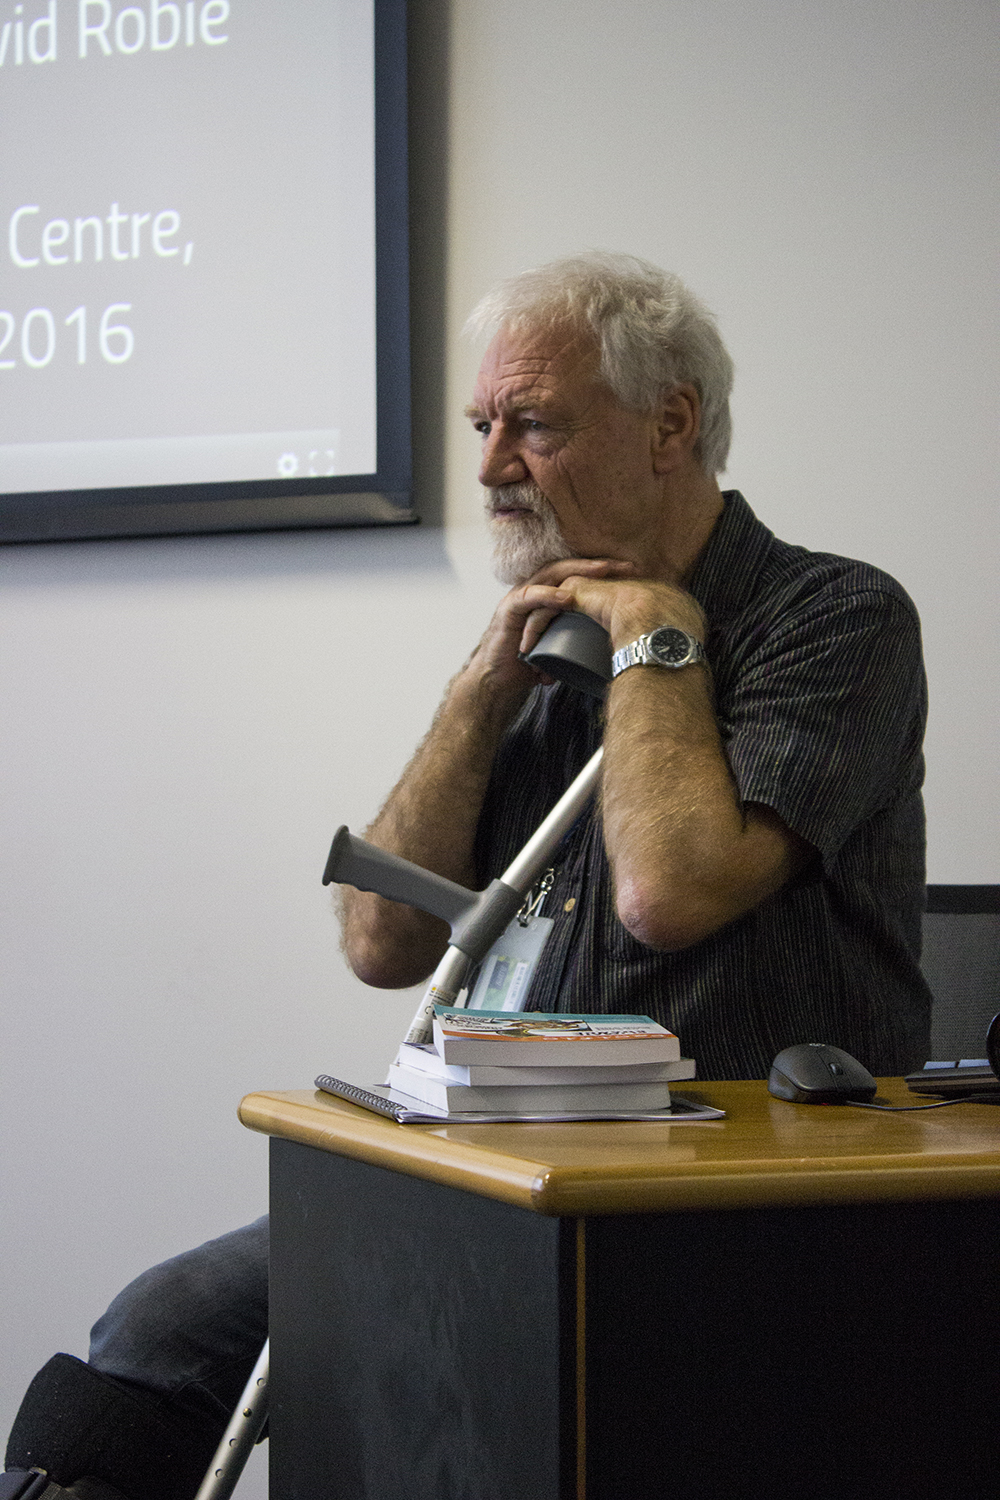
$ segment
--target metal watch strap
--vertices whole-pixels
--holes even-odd
[[[677,669],[705,660],[705,653],[701,642],[678,627],[658,627],[618,650],[612,655],[612,678],[616,677],[631,666],[651,664],[666,669]],[[664,659],[651,649],[651,638],[668,629],[672,635],[682,637],[687,645],[687,653],[679,660]]]

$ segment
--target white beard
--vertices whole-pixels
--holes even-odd
[[[574,553],[564,540],[553,508],[538,486],[530,480],[487,490],[485,504],[493,545],[493,572],[498,581],[509,586],[522,585],[547,563],[573,557]],[[494,510],[503,508],[505,501],[526,509],[516,518],[498,519]]]

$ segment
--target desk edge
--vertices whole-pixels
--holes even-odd
[[[441,1139],[439,1126],[397,1125],[343,1100],[330,1112],[279,1093],[259,1092],[246,1096],[239,1108],[239,1119],[249,1129],[496,1199],[552,1217],[844,1203],[933,1200],[1000,1196],[1000,1161],[985,1162],[972,1154],[953,1156],[939,1163],[897,1156],[864,1168],[822,1163],[774,1167],[765,1162],[743,1171],[705,1170],[704,1164],[660,1178],[651,1172],[596,1179],[594,1172],[557,1167],[460,1141]]]

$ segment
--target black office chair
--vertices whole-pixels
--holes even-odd
[[[985,1037],[990,1020],[1000,1009],[1000,885],[930,885],[927,889],[927,905],[923,921],[923,950],[921,966],[934,998],[931,1031],[931,1057],[937,1061],[985,1057]]]

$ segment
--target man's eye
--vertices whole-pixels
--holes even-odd
[[[528,419],[525,423],[526,428],[530,431],[541,431],[545,429],[545,425],[542,421],[535,419]]]
[[[491,425],[486,419],[478,420],[473,423],[474,430],[484,436],[488,435],[491,429]]]

